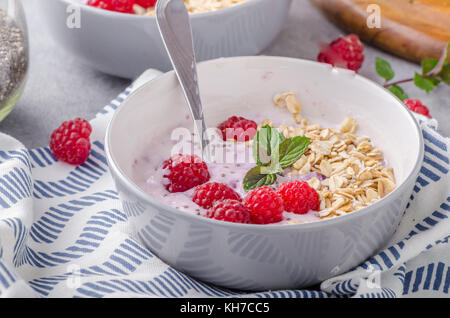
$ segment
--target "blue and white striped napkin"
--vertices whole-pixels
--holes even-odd
[[[450,279],[450,163],[450,140],[436,132],[437,122],[418,115],[425,141],[425,159],[402,221],[396,233],[383,250],[350,272],[323,282],[318,290],[290,290],[244,293],[217,288],[191,278],[168,266],[130,236],[126,215],[123,211],[107,167],[103,143],[106,127],[114,111],[131,91],[130,87],[102,110],[91,122],[93,128],[91,156],[86,163],[77,167],[55,161],[48,147],[27,150],[18,140],[0,133],[0,297],[295,297],[449,297]]]

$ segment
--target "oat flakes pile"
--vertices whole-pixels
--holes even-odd
[[[320,196],[321,202],[319,214],[320,218],[334,217],[358,210],[371,204],[393,191],[396,186],[393,169],[384,167],[383,155],[379,149],[375,148],[368,137],[359,137],[354,134],[358,127],[355,119],[350,117],[344,119],[340,129],[328,128],[323,128],[318,124],[311,124],[300,115],[301,104],[295,94],[289,92],[275,95],[273,100],[275,105],[290,112],[298,126],[290,126],[282,125],[277,129],[287,138],[298,136],[304,136],[312,139],[307,150],[292,167],[291,175],[302,175],[312,172],[318,172],[328,178],[322,181],[315,177],[307,182],[316,189]],[[270,120],[265,120],[261,125],[273,125]]]

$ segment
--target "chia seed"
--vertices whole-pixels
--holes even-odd
[[[24,34],[11,17],[4,11],[0,9],[0,109],[5,104],[21,85],[26,74],[28,66],[28,57]]]

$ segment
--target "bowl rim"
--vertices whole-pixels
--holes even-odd
[[[107,10],[87,5],[88,4],[81,3],[77,0],[58,0],[68,4],[69,5],[77,5],[93,13],[123,19],[137,19],[135,20],[143,19],[147,19],[156,20],[155,16],[142,15],[134,14],[130,14],[112,11]],[[246,0],[246,1],[224,8],[218,10],[191,14],[191,19],[198,19],[202,17],[207,17],[213,15],[224,13],[228,13],[232,14],[236,10],[250,6],[254,5],[261,2],[268,1],[266,0]],[[292,0],[285,0],[290,1]]]
[[[197,64],[213,64],[219,61],[226,61],[230,63],[251,59],[266,60],[276,60],[282,63],[314,64],[318,67],[323,67],[332,69],[338,73],[344,75],[350,73],[357,79],[378,90],[382,93],[390,95],[392,99],[392,103],[401,108],[413,126],[418,137],[416,140],[419,151],[416,156],[413,168],[407,177],[390,193],[369,206],[361,209],[357,211],[336,217],[324,219],[316,221],[294,224],[244,224],[221,221],[178,210],[159,201],[153,198],[133,182],[122,170],[116,162],[111,150],[111,132],[114,127],[114,123],[124,109],[130,108],[132,104],[126,102],[133,96],[139,94],[150,87],[154,81],[162,81],[168,78],[175,78],[177,74],[172,70],[146,83],[131,93],[122,103],[120,107],[116,110],[107,127],[105,138],[105,152],[110,170],[135,196],[161,211],[166,211],[171,213],[176,217],[180,217],[191,222],[198,222],[221,227],[250,231],[277,231],[281,229],[288,230],[305,230],[314,229],[318,227],[335,225],[339,223],[350,221],[356,218],[362,218],[367,214],[372,213],[396,199],[401,193],[412,190],[407,187],[417,178],[424,156],[424,142],[422,133],[418,122],[413,115],[403,103],[393,94],[384,88],[379,84],[352,71],[345,69],[333,67],[330,65],[309,60],[286,57],[268,56],[242,56],[236,57],[222,58],[204,61]]]

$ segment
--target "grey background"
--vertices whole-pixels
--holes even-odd
[[[124,89],[131,81],[113,77],[91,69],[75,59],[68,53],[64,51],[46,35],[46,26],[36,12],[35,6],[40,4],[38,0],[22,0],[28,21],[31,60],[28,81],[23,95],[13,111],[0,125],[0,131],[16,137],[27,147],[36,147],[48,145],[50,133],[63,121],[80,116],[90,120],[98,111]],[[321,43],[326,43],[346,33],[329,22],[306,0],[294,0],[290,13],[283,30],[279,36],[262,54],[311,59],[315,60]],[[432,116],[438,120],[441,132],[450,137],[450,110],[449,87],[442,85],[428,95],[424,92],[417,89],[411,84],[405,84],[404,88],[411,98],[419,98],[430,108]],[[373,64],[377,55],[391,62],[396,73],[396,79],[411,77],[415,71],[420,71],[420,67],[385,53],[375,48],[366,46],[366,59],[360,74],[376,81],[380,81],[375,72]]]

